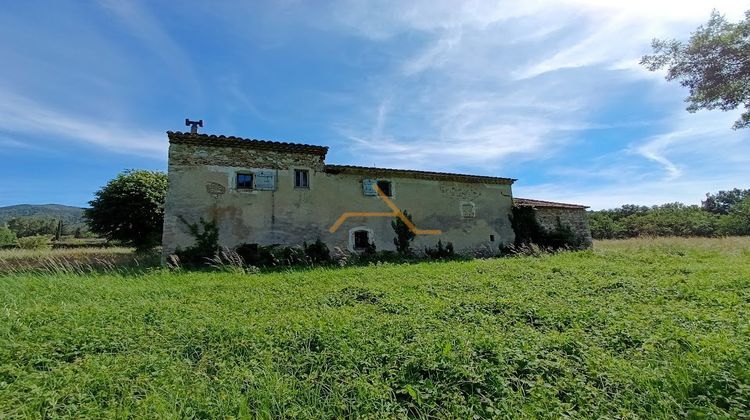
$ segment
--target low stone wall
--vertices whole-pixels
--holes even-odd
[[[586,210],[582,209],[543,207],[536,207],[536,218],[540,225],[546,229],[551,230],[556,228],[558,219],[562,225],[570,226],[579,237],[583,238],[586,247],[592,247],[592,238]]]

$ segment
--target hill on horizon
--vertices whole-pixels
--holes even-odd
[[[62,220],[66,225],[84,225],[83,212],[85,208],[56,204],[44,204],[40,205],[26,204],[15,205],[0,207],[0,224],[5,223],[13,218],[22,217],[33,217]]]

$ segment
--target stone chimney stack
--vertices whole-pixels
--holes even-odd
[[[202,119],[198,121],[192,121],[187,118],[185,120],[185,125],[187,126],[191,126],[191,134],[197,134],[198,132],[198,127],[203,127],[203,121]]]

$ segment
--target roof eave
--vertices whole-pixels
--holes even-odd
[[[355,166],[353,165],[325,165],[324,170],[329,173],[339,174],[340,173],[355,174],[375,176],[379,175],[420,179],[449,180],[458,182],[477,183],[504,185],[512,185],[517,179],[474,175],[424,171],[384,168]]]
[[[282,142],[244,138],[231,136],[187,133],[167,131],[167,133],[170,144],[187,144],[211,147],[233,147],[264,150],[272,150],[289,153],[311,154],[325,157],[329,148],[326,146],[322,146],[288,142]]]

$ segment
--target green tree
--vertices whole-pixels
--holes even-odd
[[[690,113],[702,109],[719,109],[727,111],[743,106],[745,110],[734,124],[735,129],[743,128],[750,125],[750,51],[750,9],[745,14],[745,19],[737,23],[729,23],[718,11],[713,11],[707,24],[698,27],[687,42],[656,39],[652,40],[653,54],[642,57],[641,64],[652,71],[667,67],[666,80],[679,80],[681,85],[688,88],[689,96],[685,99],[689,104],[687,109]]]
[[[727,235],[750,235],[750,197],[747,197],[743,200],[732,207],[732,209],[728,215],[722,217],[720,224],[720,233]]]
[[[632,232],[632,236],[676,236],[689,237],[693,236],[708,237],[717,235],[719,217],[704,211],[698,205],[687,206],[681,203],[669,203],[659,206],[654,206],[647,214],[628,217],[623,222],[627,231]]]
[[[396,235],[393,241],[398,253],[404,255],[408,255],[411,253],[410,244],[414,239],[416,235],[409,227],[408,225],[401,220],[401,218],[396,218],[390,223]],[[410,221],[412,221],[412,217],[405,209],[402,214]]]
[[[58,220],[57,226],[55,230],[54,239],[55,241],[59,241],[61,238],[63,234],[63,230],[64,226],[62,220]]]
[[[716,214],[729,214],[733,206],[739,203],[744,199],[750,196],[750,189],[744,189],[735,188],[728,191],[720,191],[715,194],[706,193],[706,200],[701,202],[703,210]]]
[[[10,245],[15,244],[17,239],[16,234],[5,225],[0,225],[0,246],[5,245]]]
[[[46,235],[53,235],[57,227],[57,221],[53,219],[49,219],[36,217],[17,217],[8,221],[7,226],[12,231],[20,238],[29,236]]]
[[[95,199],[89,202],[91,208],[85,210],[84,214],[91,231],[101,235],[111,240],[118,240],[132,245],[139,249],[146,249],[151,248],[159,244],[161,240],[164,212],[164,205],[167,187],[167,176],[164,172],[140,170],[129,170],[120,174],[95,193]]]
[[[589,220],[593,239],[602,239],[625,238],[643,236],[698,236],[709,237],[718,234],[720,216],[713,214],[696,205],[688,206],[682,203],[667,203],[659,206],[647,207],[629,205],[614,209],[589,212]]]
[[[588,216],[592,237],[595,239],[614,239],[619,237],[620,232],[620,228],[618,224],[611,215],[605,212],[597,211],[591,211]]]

